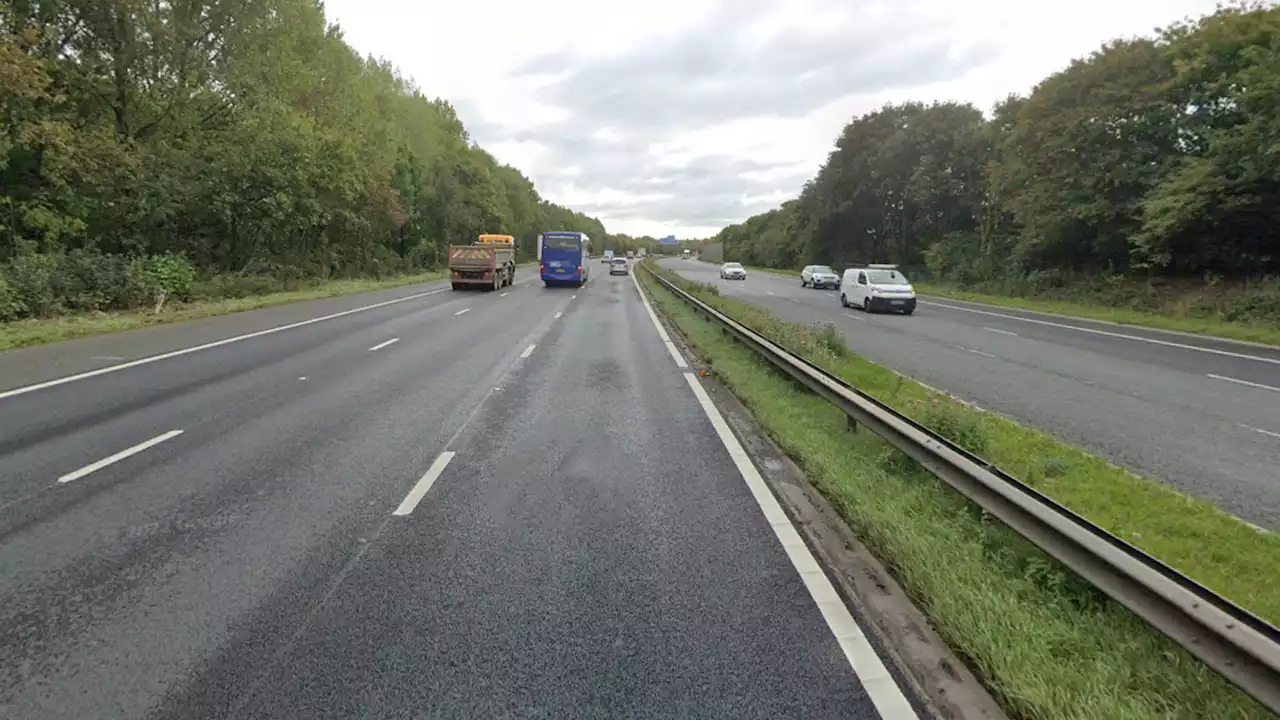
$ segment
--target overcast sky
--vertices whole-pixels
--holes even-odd
[[[600,217],[611,232],[704,237],[795,195],[825,158],[842,126],[855,116],[890,102],[952,100],[973,102],[985,111],[1010,92],[1026,92],[1039,80],[1112,38],[1147,34],[1178,19],[1214,11],[1215,0],[767,0],[646,0],[626,3],[577,0],[326,0],[327,12],[358,50],[387,58],[418,82],[426,94],[450,99],[478,143],[531,178],[545,198]]]

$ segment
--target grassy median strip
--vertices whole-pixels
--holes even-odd
[[[720,380],[727,384],[874,551],[894,571],[956,650],[966,657],[1014,716],[1028,718],[1265,718],[1272,715],[1129,613],[978,509],[869,432],[848,433],[842,413],[782,375],[643,273],[639,275],[660,310],[678,326]],[[713,289],[663,274],[701,299],[1006,469],[1095,521],[1274,622],[1280,615],[1280,535],[1259,533],[1214,508],[1126,472],[1052,438],[991,414],[968,408],[851,353],[834,328],[811,328],[787,323],[755,307],[717,296]]]

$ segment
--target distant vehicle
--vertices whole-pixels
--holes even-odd
[[[841,280],[840,276],[828,266],[822,265],[812,265],[804,267],[801,274],[802,287],[839,289]]]
[[[630,266],[626,258],[614,258],[611,262],[609,271],[610,275],[628,275]]]
[[[691,257],[691,252],[688,248],[682,251],[681,257],[684,259],[690,259]]]
[[[602,263],[608,263],[612,262],[614,256],[614,252],[610,249],[606,249],[603,254]]]
[[[732,262],[726,262],[720,268],[720,277],[723,279],[738,279],[743,280],[747,279],[747,274],[745,269],[740,263]]]
[[[843,307],[857,306],[868,312],[879,310],[899,311],[906,315],[911,315],[914,311],[917,301],[915,292],[908,280],[901,274],[896,265],[886,264],[870,264],[868,265],[856,265],[845,270],[842,280],[840,302]]]
[[[631,250],[627,250],[626,257],[629,259],[634,259],[636,255],[635,251]]]
[[[547,287],[558,286],[583,286],[589,278],[590,239],[585,233],[561,231],[543,232],[538,243],[540,274],[542,279]]]
[[[515,241],[513,236],[505,235],[481,234],[473,245],[450,245],[448,259],[452,290],[477,288],[492,290],[511,285],[514,281],[515,267]]]
[[[644,248],[640,248],[637,252],[637,257],[640,258],[645,258],[646,256],[646,249]]]

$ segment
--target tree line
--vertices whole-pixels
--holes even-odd
[[[952,102],[891,104],[849,122],[825,162],[795,200],[721,231],[712,241],[723,243],[724,258],[785,269],[808,263],[892,262],[926,269],[937,279],[972,285],[1003,278],[1054,287],[1080,276],[1163,278],[1259,278],[1280,273],[1280,6],[1258,3],[1220,8],[1216,13],[1159,30],[1153,37],[1116,40],[1041,82],[1027,95],[1010,95],[987,116],[973,105]]]
[[[150,304],[160,291],[184,299],[254,294],[332,277],[383,276],[442,265],[448,243],[469,242],[484,231],[516,235],[521,257],[533,258],[537,233],[555,228],[606,237],[602,222],[542,199],[528,178],[475,145],[449,102],[429,97],[385,61],[359,55],[326,20],[320,2],[308,0],[0,0],[0,320]]]

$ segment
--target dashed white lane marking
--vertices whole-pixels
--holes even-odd
[[[399,337],[393,338],[369,348],[368,351],[370,352],[377,351],[384,348],[396,343],[399,341]]]
[[[855,314],[846,312],[844,315],[849,318],[861,322],[866,322],[866,318]]]
[[[849,663],[872,701],[880,717],[886,720],[914,720],[918,717],[903,693],[875,651],[793,525],[704,389],[692,373],[685,372],[684,376],[774,533],[805,585]]]
[[[575,294],[573,295],[571,295],[570,300],[576,299],[577,295]]]
[[[766,291],[766,294],[770,296],[776,296],[774,295],[776,294],[771,291]]]
[[[441,453],[392,514],[398,516],[406,516],[411,514],[418,504],[445,469],[456,453],[452,451],[446,451]]]
[[[511,293],[509,292],[502,292],[499,297],[506,297]]]
[[[303,381],[307,380],[307,376],[300,376],[299,375],[298,380]]]
[[[553,319],[558,319],[563,316],[563,312],[556,312]]]
[[[183,434],[184,430],[173,430],[128,448],[58,478],[57,482],[61,484],[68,483],[81,478],[131,456],[146,450],[179,435]]]
[[[454,313],[455,316],[461,315],[466,313],[470,311],[470,308],[464,308]]]
[[[1280,393],[1280,387],[1276,387],[1235,378],[1209,373],[1207,377],[1250,387],[1267,390]]]
[[[989,358],[996,358],[997,356],[993,354],[978,350],[970,348],[968,348],[968,351],[975,354]]]
[[[665,329],[659,321],[635,274],[631,275],[633,282],[641,298],[644,307],[666,348],[679,368],[687,368],[688,364],[673,343]]]
[[[1019,335],[1014,332],[997,328],[987,327],[982,328],[990,332],[1011,336],[1017,337]]]
[[[407,296],[293,323],[275,327],[148,357],[117,365],[97,369],[31,385],[0,392],[0,399],[11,397],[68,383],[192,353],[275,333],[378,308],[384,307],[444,292],[448,289],[438,289]]]
[[[536,344],[531,344],[521,353],[519,357],[523,359],[530,357],[536,347]]]
[[[1138,341],[1153,344],[1272,364],[1280,365],[1280,359],[1263,357],[1213,348],[1193,345],[1089,328],[1042,320],[928,301],[919,301],[920,304],[1008,319],[1098,335]]]
[[[1280,433],[1275,432],[1264,429],[1251,426],[1244,424],[1239,424],[1240,427],[1250,430],[1254,432],[1273,437],[1280,438]]]

